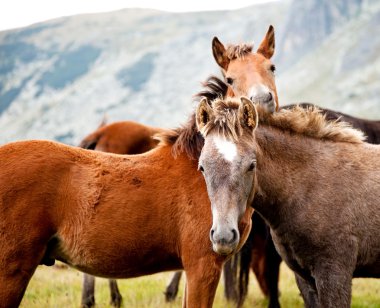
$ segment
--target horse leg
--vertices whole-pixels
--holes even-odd
[[[300,276],[297,274],[295,274],[296,282],[299,289],[301,293],[301,295],[304,301],[305,307],[306,308],[318,307],[319,306],[318,301],[318,296],[317,291],[315,286],[315,282],[313,285],[312,283],[305,280]]]
[[[182,275],[182,271],[178,271],[176,272],[175,272],[168,286],[166,287],[165,296],[166,301],[169,302],[174,301],[176,297],[178,292],[179,284]]]
[[[29,281],[32,276],[37,265],[33,268],[25,269],[21,267],[17,267],[12,265],[4,266],[0,271],[0,308],[9,308],[18,307],[22,299],[26,289]]]
[[[118,308],[121,307],[122,299],[117,283],[117,281],[113,279],[109,279],[110,292],[111,296],[111,305]]]
[[[273,241],[269,234],[266,245],[264,263],[263,272],[264,270],[264,277],[268,290],[269,299],[268,308],[280,308],[279,299],[279,293],[278,286],[280,266],[282,260],[280,256],[275,249]]]
[[[239,302],[238,287],[238,279],[237,275],[238,259],[241,252],[239,251],[238,253],[234,255],[224,264],[223,268],[224,288],[224,292],[225,298],[229,301]]]
[[[351,301],[351,291],[352,277],[353,269],[351,272],[349,266],[343,262],[341,266],[336,263],[324,266],[320,269],[316,269],[315,274],[316,287],[320,306],[324,308],[335,307],[349,308]],[[320,261],[323,263],[323,260]]]
[[[252,247],[252,261],[251,266],[254,273],[257,279],[260,288],[264,295],[267,296],[269,295],[269,288],[267,284],[267,282],[265,278],[265,265],[266,261],[265,258],[266,250],[265,243],[265,239],[262,238],[255,235],[253,238]],[[254,230],[254,228],[251,229]]]
[[[38,241],[23,239],[22,236],[26,236],[23,232],[14,236],[14,240],[7,240],[6,236],[2,238],[0,258],[0,308],[9,308],[18,307],[22,299],[28,284],[37,267],[43,259],[46,248],[43,244]]]
[[[83,284],[82,293],[82,298],[81,307],[84,308],[90,308],[94,306],[95,306],[95,298],[94,294],[95,290],[95,277],[91,275],[87,274],[84,274]]]
[[[260,215],[255,212],[252,217],[252,223],[253,227],[250,236],[252,244],[252,264],[251,262],[252,269],[255,274],[260,287],[265,296],[269,297],[268,307],[272,308],[276,308],[280,307],[278,298],[279,294],[278,287],[280,264],[282,260],[275,248],[269,229]]]
[[[186,277],[187,281],[186,286],[186,296],[185,300],[184,307],[191,308],[195,307],[204,308],[208,308],[212,307],[216,291],[220,277],[221,273],[221,267],[216,265],[212,265],[208,264],[208,266],[199,266],[190,269],[186,269]]]

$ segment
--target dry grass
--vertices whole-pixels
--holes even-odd
[[[80,307],[82,275],[81,273],[72,269],[40,266],[34,276],[30,283],[21,305],[24,308],[37,308],[47,307],[51,308],[72,307]],[[161,273],[155,275],[132,279],[120,280],[119,285],[123,298],[124,307],[168,307],[181,307],[183,284],[182,280],[178,298],[174,303],[170,304],[165,303],[163,293],[166,286],[171,277],[172,273]],[[352,307],[358,308],[363,307],[380,308],[380,280],[370,279],[355,279],[353,283],[353,294]],[[289,307],[294,308],[299,307],[303,307],[303,303],[301,299],[292,274],[290,270],[282,263],[280,285],[281,295],[280,299],[282,307]],[[266,307],[267,302],[259,290],[257,283],[253,275],[251,277],[249,295],[245,303],[244,307]],[[111,307],[109,304],[109,293],[107,279],[98,279],[96,282],[96,297],[97,307]],[[220,284],[217,291],[214,307],[223,307],[223,308],[234,307],[226,302],[223,296],[223,285]]]

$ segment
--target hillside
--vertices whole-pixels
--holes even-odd
[[[211,51],[211,40],[216,34],[223,43],[250,41],[254,39],[259,43],[270,24],[275,25],[277,42],[275,61],[277,67],[280,102],[310,101],[324,106],[357,114],[380,118],[380,105],[375,103],[379,93],[380,38],[377,33],[380,23],[380,9],[376,1],[334,1],[335,5],[329,5],[330,1],[306,0],[292,1],[278,1],[234,11],[222,11],[180,14],[149,10],[129,9],[108,13],[67,17],[38,24],[22,29],[0,32],[0,143],[21,139],[38,138],[53,139],[76,145],[82,137],[93,130],[106,113],[110,121],[130,119],[148,124],[167,127],[175,126],[186,120],[188,114],[193,108],[192,95],[200,89],[200,82],[211,74],[219,74],[219,70],[213,59]],[[318,8],[318,17],[312,23],[310,18]],[[343,10],[341,4],[346,3]]]

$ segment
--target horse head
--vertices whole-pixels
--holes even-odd
[[[205,141],[199,160],[199,169],[203,174],[211,204],[213,224],[210,233],[210,238],[214,251],[220,254],[229,254],[235,251],[238,247],[241,237],[239,230],[239,225],[243,217],[253,200],[255,182],[256,158],[254,143],[254,134],[258,121],[256,108],[248,98],[243,97],[239,99],[235,98],[217,99],[209,103],[206,98],[201,100],[196,111],[196,119],[197,127],[203,136]]]
[[[253,46],[248,44],[232,45],[224,46],[215,36],[212,42],[212,48],[214,57],[221,69],[226,82],[232,87],[236,95],[249,97],[253,101],[266,106],[267,110],[271,112],[277,111],[279,107],[278,99],[275,81],[275,66],[271,61],[275,48],[274,26],[270,26],[256,53],[253,52]]]

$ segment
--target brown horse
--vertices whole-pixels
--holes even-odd
[[[38,264],[53,265],[55,260],[60,260],[84,272],[97,276],[117,278],[128,278],[168,270],[185,269],[187,278],[184,300],[185,307],[211,307],[224,261],[241,247],[250,232],[252,210],[251,206],[242,206],[244,200],[239,200],[236,208],[230,206],[226,209],[223,203],[213,204],[211,209],[204,180],[199,172],[197,159],[203,144],[202,139],[194,136],[198,134],[193,124],[190,130],[176,130],[162,135],[162,145],[144,154],[126,156],[86,150],[48,141],[26,141],[11,143],[0,147],[1,168],[0,177],[0,283],[0,307],[17,307]],[[221,220],[219,210],[228,215],[229,220]],[[216,231],[210,246],[210,227]],[[251,195],[243,196],[247,205],[250,201]]]
[[[380,147],[364,143],[364,135],[343,122],[328,122],[318,109],[304,109],[299,107],[270,114],[259,108],[259,113],[249,99],[244,98],[240,100],[214,101],[211,108],[207,102],[202,102],[197,111],[197,124],[205,140],[198,166],[203,171],[210,199],[230,203],[249,193],[252,181],[257,181],[254,207],[270,226],[273,239],[277,249],[290,268],[296,273],[297,282],[307,307],[350,307],[351,293],[351,281],[353,277],[380,277],[380,214],[380,164],[379,159]]]

